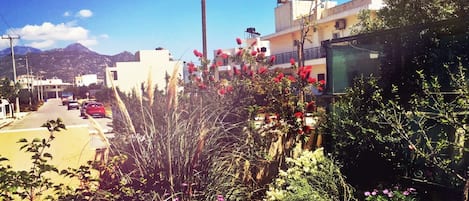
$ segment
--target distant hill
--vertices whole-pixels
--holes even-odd
[[[108,66],[115,66],[115,62],[135,61],[135,55],[129,52],[125,51],[116,55],[103,55],[90,50],[84,46],[78,43],[74,43],[64,48],[60,48],[44,51],[29,47],[15,47],[15,55],[17,76],[26,74],[26,54],[28,59],[29,68],[33,73],[35,75],[40,75],[46,78],[58,77],[66,82],[73,82],[75,76],[86,74],[97,74],[99,79],[104,79],[105,67]],[[7,52],[4,56],[0,53],[0,77],[8,76],[11,80],[13,76],[12,64],[9,47],[0,52]]]
[[[38,53],[43,52],[39,49],[25,46],[14,46],[14,51],[15,55],[24,55],[28,53]],[[11,54],[11,48],[6,48],[0,51],[0,57],[3,57]]]

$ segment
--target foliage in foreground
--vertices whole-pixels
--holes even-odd
[[[276,201],[301,201],[305,200],[328,201],[342,200],[344,201],[355,200],[353,196],[353,188],[346,182],[345,178],[340,171],[340,167],[336,165],[334,161],[324,156],[324,152],[323,147],[314,151],[302,151],[298,158],[287,158],[287,167],[286,171],[280,170],[279,175],[269,187],[269,189],[266,193],[267,200]]]
[[[399,88],[393,87],[394,98],[386,99],[382,97],[382,89],[378,86],[376,78],[365,78],[357,79],[354,86],[348,90],[348,93],[335,103],[327,126],[331,133],[333,140],[331,151],[338,160],[343,162],[345,173],[349,177],[352,184],[360,188],[370,188],[374,185],[404,182],[421,181],[419,185],[430,185],[426,182],[433,182],[446,186],[462,195],[462,190],[468,178],[466,170],[469,165],[468,160],[468,137],[467,123],[468,117],[465,111],[469,110],[467,101],[469,96],[469,85],[465,69],[461,65],[456,68],[444,67],[450,80],[450,90],[441,88],[440,81],[443,77],[433,77],[429,79],[420,72],[420,83],[422,94],[414,95],[409,103],[410,107],[406,108],[399,104]],[[383,170],[376,175],[370,174],[374,170]]]

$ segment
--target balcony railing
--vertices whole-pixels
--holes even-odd
[[[325,49],[321,47],[314,47],[312,48],[304,49],[304,60],[310,60],[314,59],[323,58],[326,56]],[[290,63],[290,59],[293,58],[296,60],[294,61],[298,61],[298,52],[296,51],[292,51],[290,52],[286,52],[273,55],[277,58],[276,59],[274,63],[276,65],[281,64]]]

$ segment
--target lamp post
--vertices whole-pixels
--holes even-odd
[[[14,81],[14,85],[16,88],[17,80],[16,71],[16,67],[14,55],[13,39],[17,39],[21,38],[18,36],[14,36],[8,35],[6,36],[2,36],[2,39],[9,39],[11,52],[12,57],[13,71],[14,77],[13,75]],[[16,91],[16,113],[19,114],[20,112],[19,100],[18,91]],[[18,118],[18,115],[17,116]]]

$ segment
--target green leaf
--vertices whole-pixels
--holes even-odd
[[[28,142],[27,139],[23,138],[20,139],[16,142],[19,143],[27,143]]]
[[[49,153],[45,153],[44,152],[43,157],[47,157],[51,159],[52,159],[52,155]]]

